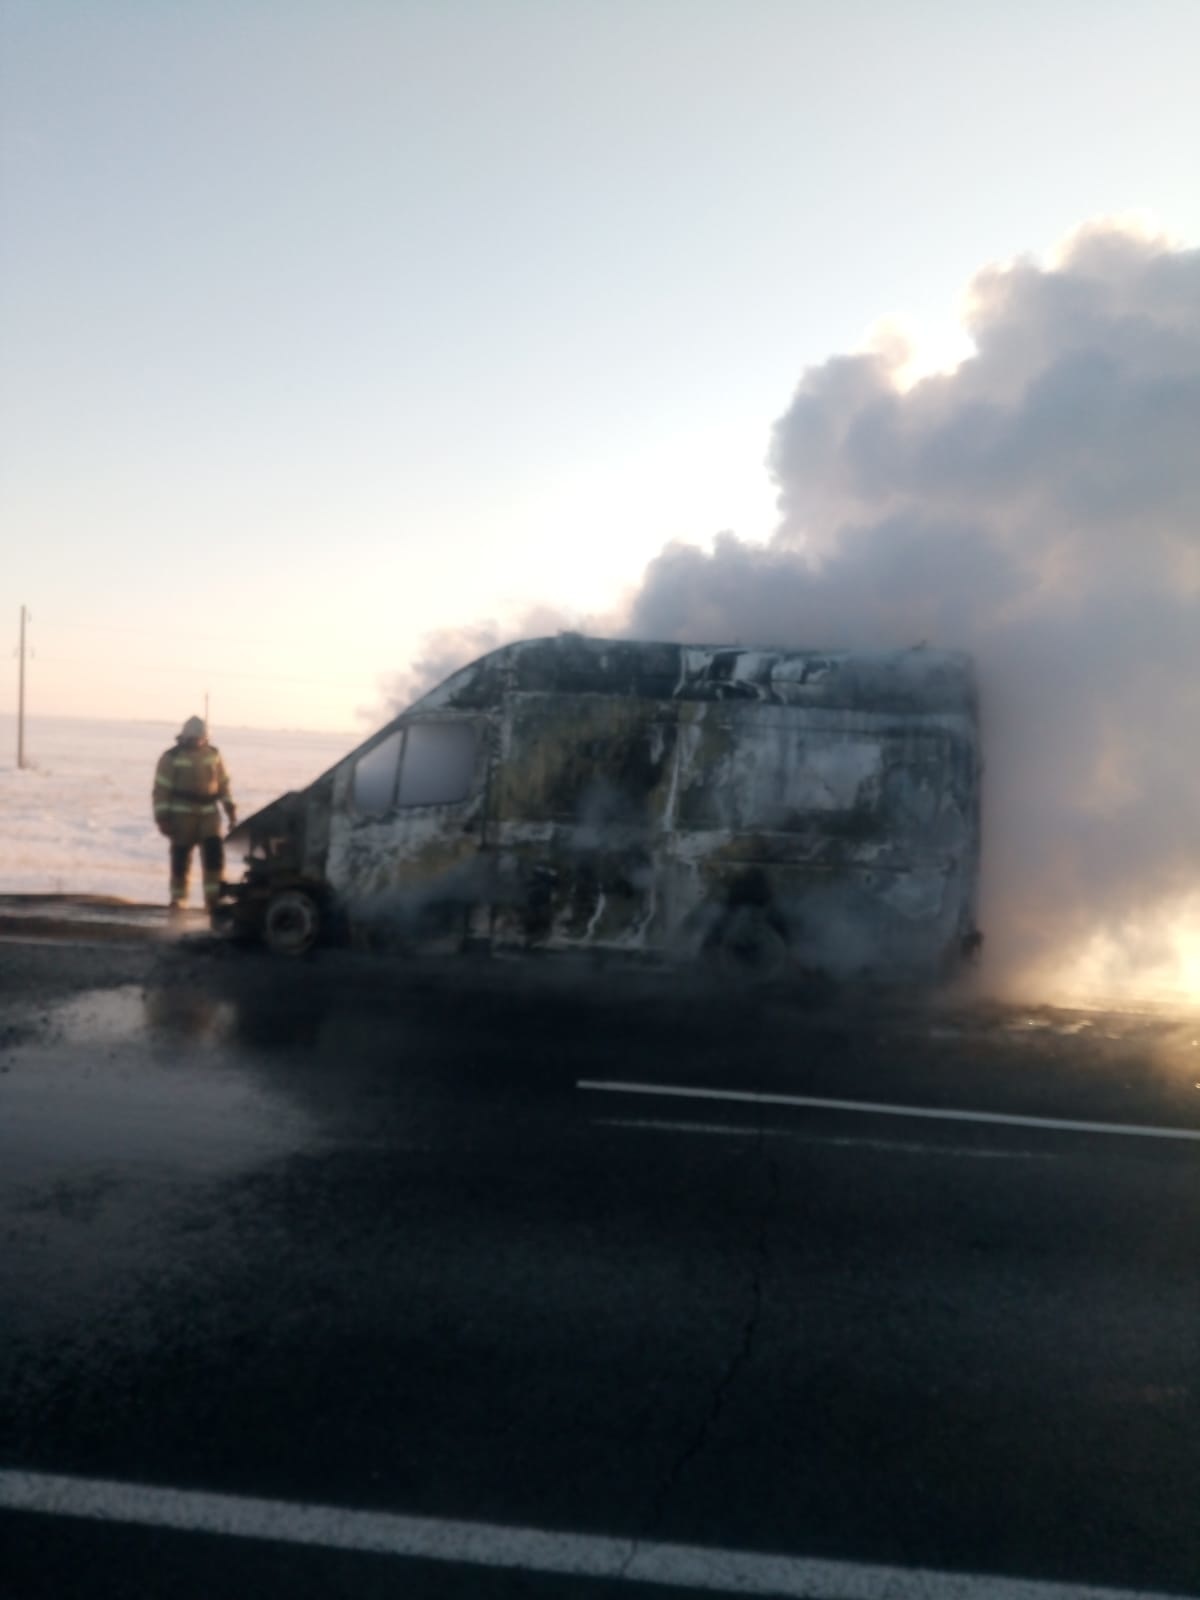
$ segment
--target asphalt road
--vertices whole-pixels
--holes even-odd
[[[862,996],[817,1005],[618,975],[584,984],[562,970],[426,969],[331,957],[290,966],[207,948],[94,950],[8,944],[0,951],[0,1593],[7,1597],[619,1595],[719,1592],[868,1596],[1065,1596],[1085,1587],[1200,1594],[1200,1019],[908,1006]]]

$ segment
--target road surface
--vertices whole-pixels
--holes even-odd
[[[820,1005],[671,986],[659,979],[470,967],[419,969],[333,956],[289,966],[192,940],[175,948],[0,945],[0,1593],[15,1600],[46,1596],[621,1596],[730,1593],[1060,1600],[1094,1590],[1200,1594],[1200,1019],[888,1004],[865,997]]]

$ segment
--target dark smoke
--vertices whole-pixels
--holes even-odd
[[[839,357],[807,372],[774,432],[769,464],[780,491],[781,526],[765,546],[722,535],[711,551],[671,545],[650,565],[629,621],[634,635],[812,646],[956,645],[973,651],[981,671],[986,759],[984,916],[991,972],[1024,981],[1101,944],[1109,959],[1091,982],[1132,987],[1171,960],[1179,917],[1195,914],[1200,871],[1200,257],[1106,224],[1079,233],[1053,270],[1026,261],[981,273],[972,287],[969,327],[977,352],[954,372],[898,389],[899,353]]]

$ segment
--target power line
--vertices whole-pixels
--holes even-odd
[[[154,662],[155,673],[192,673],[214,678],[271,681],[323,686],[333,684],[352,684],[361,682],[361,677],[335,677],[327,676],[315,677],[281,674],[215,670],[206,665]],[[39,654],[39,660],[44,664],[65,665],[69,666],[82,663],[85,658]]]
[[[319,708],[345,710],[348,700],[360,701],[371,692],[367,685],[378,682],[383,674],[377,665],[365,666],[356,674],[314,675],[214,668],[210,665],[160,659],[157,653],[152,661],[138,649],[129,655],[113,646],[96,646],[96,652],[116,674],[103,674],[108,685],[123,692],[133,689],[145,691],[148,683],[163,676],[190,677],[194,685],[203,683],[206,702],[210,682],[297,686],[306,690],[303,699],[311,713]],[[57,619],[49,623],[42,621],[42,636],[56,630],[120,635],[154,641],[230,643],[262,649],[263,635],[209,634]],[[97,677],[97,658],[89,651],[86,655],[39,652],[39,661],[50,667]],[[25,623],[31,619],[26,607],[22,607],[21,662],[18,726],[18,765],[24,765],[24,669],[25,651]],[[284,654],[284,646],[275,644],[275,655]]]
[[[251,636],[228,633],[191,632],[172,629],[149,629],[110,624],[102,624],[65,620],[56,620],[46,625],[53,631],[57,628],[78,631],[95,631],[131,635],[156,639],[187,639],[197,641],[251,643]],[[261,642],[261,635],[254,635],[254,642]]]
[[[43,620],[42,627],[52,632],[56,629],[110,633],[162,640],[186,640],[196,642],[230,643],[262,645],[265,639],[260,631],[251,634],[192,632],[169,629],[148,629],[119,625],[55,620],[48,623]]]

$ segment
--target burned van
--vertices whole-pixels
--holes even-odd
[[[711,962],[755,975],[811,971],[900,979],[941,973],[974,944],[979,851],[979,750],[975,687],[968,657],[921,648],[899,653],[826,652],[615,641],[563,635],[498,648],[432,690],[303,791],[284,795],[236,830],[248,853],[245,879],[226,890],[219,918],[231,931],[260,936],[277,951],[302,952],[322,936],[413,950],[588,951]]]

